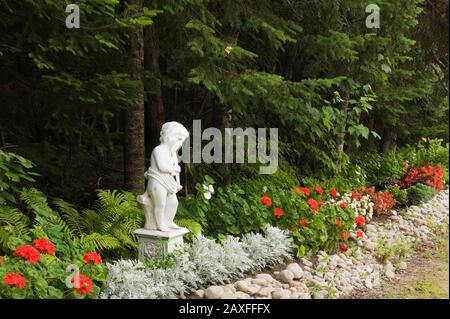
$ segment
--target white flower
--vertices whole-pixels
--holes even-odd
[[[207,191],[209,190],[208,186],[204,184],[202,184],[203,189]]]
[[[213,185],[209,185],[208,188],[209,192],[213,194],[214,194],[215,191]]]
[[[212,192],[207,191],[209,192],[206,192],[202,195],[206,198],[204,199],[210,200],[212,196],[211,193]]]
[[[267,186],[264,186],[262,190],[263,193],[267,192],[268,189]]]

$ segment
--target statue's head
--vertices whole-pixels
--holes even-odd
[[[162,144],[167,144],[172,151],[176,151],[180,149],[184,141],[189,137],[189,133],[187,129],[181,124],[177,122],[173,121],[172,122],[168,122],[162,125],[162,128],[160,134],[160,140]]]

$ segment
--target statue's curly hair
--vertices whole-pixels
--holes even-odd
[[[165,141],[167,135],[172,134],[176,135],[180,135],[185,138],[189,137],[189,133],[187,129],[181,124],[177,122],[173,121],[171,122],[167,122],[163,124],[161,129],[160,136],[160,141],[163,142]]]

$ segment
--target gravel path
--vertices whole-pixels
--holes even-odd
[[[442,233],[432,245],[422,245],[414,254],[408,264],[408,268],[399,272],[399,280],[393,282],[389,281],[383,281],[380,289],[359,293],[351,297],[361,299],[449,299],[449,251],[448,228],[447,231]]]
[[[408,269],[408,262],[415,252],[427,254],[427,247],[433,247],[438,240],[448,243],[448,229],[449,201],[449,189],[444,189],[430,202],[417,206],[411,206],[400,212],[393,210],[389,217],[373,221],[366,226],[364,238],[358,241],[356,245],[345,253],[340,253],[329,255],[321,250],[316,256],[278,267],[270,273],[263,273],[237,281],[233,284],[221,286],[212,286],[204,290],[198,290],[193,294],[192,298],[225,299],[306,299],[313,298],[317,299],[332,298],[384,298],[388,293],[386,289],[391,285],[395,286],[401,274]],[[448,285],[448,254],[447,256],[447,287]],[[428,268],[424,264],[423,273]],[[425,289],[430,285],[424,284]],[[385,293],[372,293],[380,291]]]

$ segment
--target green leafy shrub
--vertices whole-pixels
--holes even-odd
[[[440,164],[448,169],[449,167],[449,144],[447,143],[443,145],[443,139],[432,139],[422,138],[417,144],[416,146],[411,146],[404,149],[403,152],[406,160],[411,164],[418,166],[422,166],[428,163],[432,165]]]
[[[419,167],[424,166],[430,164],[434,166],[440,164],[444,169],[443,180],[446,184],[449,180],[449,143],[443,144],[443,139],[431,139],[423,138],[414,146],[405,147],[401,152],[407,163]]]
[[[408,194],[406,189],[401,189],[400,186],[396,185],[391,185],[386,188],[386,191],[391,194],[392,194],[396,201],[396,203],[394,207],[402,207],[407,205],[408,199]]]
[[[404,160],[400,153],[393,152],[388,154],[384,155],[369,153],[364,154],[357,162],[365,172],[367,175],[367,182],[371,185],[376,186],[376,188],[384,188],[400,180],[405,171],[403,164]]]
[[[419,183],[408,189],[408,203],[412,205],[418,205],[424,202],[426,202],[430,200],[434,197],[436,193],[434,189],[430,186]]]
[[[214,181],[210,176],[205,176],[204,183],[196,183],[196,194],[192,194],[185,198],[180,198],[180,206],[177,215],[179,219],[190,219],[198,222],[201,226],[205,235],[216,237],[220,234],[225,235],[237,235],[249,232],[258,232],[262,231],[269,220],[270,215],[266,211],[262,210],[258,202],[259,195],[250,193],[239,186],[234,184],[229,185],[227,189],[219,187],[214,189]]]
[[[14,193],[18,191],[20,187],[28,183],[32,183],[35,181],[33,177],[39,175],[31,171],[34,165],[32,162],[17,154],[5,152],[0,149],[0,201],[9,201],[15,203],[16,201]]]

